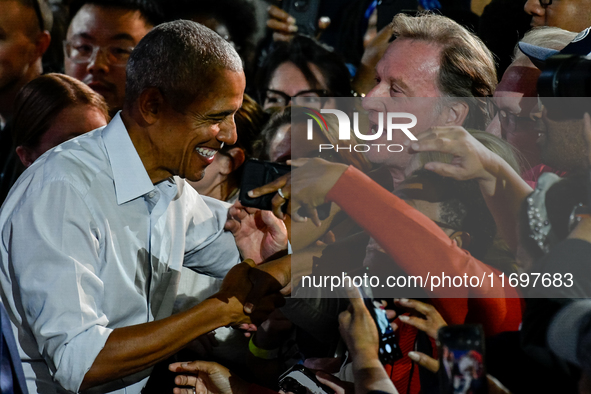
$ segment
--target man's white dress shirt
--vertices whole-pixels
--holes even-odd
[[[182,265],[221,279],[241,259],[232,234],[223,230],[227,215],[228,204],[201,196],[181,178],[174,177],[153,186],[118,113],[109,125],[68,141],[43,155],[19,178],[0,211],[0,282],[2,297],[11,318],[30,392],[54,393],[78,390],[83,379],[113,329],[147,322],[167,317],[171,314]],[[107,392],[117,389],[122,393],[139,393],[146,382],[149,370],[102,387],[96,391]]]

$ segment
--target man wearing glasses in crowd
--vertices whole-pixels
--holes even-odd
[[[65,73],[83,82],[105,98],[111,115],[122,108],[125,95],[126,65],[132,50],[143,37],[155,26],[163,21],[163,16],[157,5],[149,0],[80,0],[71,5],[70,11],[73,17],[68,28],[66,41],[64,42],[65,62]]]
[[[557,27],[574,32],[580,32],[591,25],[591,0],[527,0],[524,9],[528,14],[532,15],[531,26],[550,26]]]

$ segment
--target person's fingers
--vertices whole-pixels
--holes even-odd
[[[234,233],[239,230],[240,226],[239,222],[230,218],[224,225],[224,230]]]
[[[284,197],[283,197],[277,193],[271,200],[272,204],[272,213],[278,218],[282,220],[283,220],[285,216],[283,210],[283,206],[288,203],[288,195],[287,197],[284,193]]]
[[[197,383],[197,376],[191,375],[179,375],[175,377],[175,384],[179,386],[191,386],[195,387]]]
[[[293,167],[300,167],[304,165],[312,159],[308,158],[300,158],[296,159],[287,160],[286,163],[286,164],[290,165]]]
[[[435,373],[439,370],[439,361],[420,352],[412,351],[408,353],[408,357],[412,360],[416,362],[420,365],[432,372]]]
[[[311,205],[307,204],[303,204],[297,211],[293,212],[292,219],[296,214],[298,217],[305,218],[310,218],[316,227],[320,227],[322,223],[319,217],[317,210]]]
[[[416,317],[417,316],[400,315],[399,320],[406,324],[410,325],[420,330],[425,332],[431,336],[429,332],[431,327],[430,326],[429,321],[422,318]]]
[[[413,153],[429,151],[440,152],[444,153],[457,154],[460,146],[457,142],[448,138],[442,137],[438,137],[440,138],[428,139],[420,141],[411,141],[408,147],[410,153]]]
[[[276,32],[275,31],[272,35],[273,41],[277,42],[281,41],[282,42],[290,42],[293,37],[293,35],[289,35]]]
[[[285,244],[287,244],[287,231],[286,226],[284,222],[281,218],[276,217],[274,213],[270,211],[261,211],[261,218],[263,222],[267,227],[271,235],[276,239],[281,240],[285,239]]]
[[[433,127],[415,135],[417,142],[421,143],[425,141],[430,141],[438,139],[446,139],[452,141],[458,141],[470,135],[463,127],[453,126],[442,126],[438,127]],[[409,140],[402,144],[407,146],[413,143],[413,141]]]
[[[296,20],[288,13],[284,10],[274,5],[271,5],[267,10],[269,16],[275,19],[291,24],[295,24]]]
[[[342,386],[337,383],[338,382],[338,378],[334,377],[334,376],[321,371],[317,371],[319,372],[316,372],[316,377],[319,381],[321,383],[327,386],[335,391],[335,394],[345,394],[345,390]]]
[[[272,30],[281,34],[292,34],[297,32],[298,31],[298,27],[294,24],[290,24],[285,22],[274,19],[268,19],[266,24],[268,28],[272,29]]]
[[[341,312],[338,317],[339,325],[339,330],[341,334],[341,337],[345,338],[346,337],[344,334],[349,331],[350,326],[351,324],[352,316],[351,311],[347,310],[342,312]]]
[[[395,301],[400,305],[406,308],[414,309],[415,310],[426,316],[432,315],[434,311],[436,312],[435,308],[432,305],[416,300],[402,298]]]
[[[395,319],[397,315],[396,311],[390,309],[386,309],[386,315],[389,320]]]
[[[465,173],[465,169],[462,168],[455,165],[442,163],[438,162],[430,162],[425,164],[424,168],[442,176],[446,177],[450,177],[459,180],[464,180]]]
[[[310,212],[311,210],[310,216],[309,216],[313,223],[316,227],[320,227],[322,223],[319,217],[317,209],[311,209]]]
[[[288,208],[288,213],[292,214],[291,215],[291,219],[292,221],[302,223],[307,221],[308,217],[303,214],[299,212],[301,207],[298,203],[293,201],[294,200],[290,200],[290,204]]]
[[[291,294],[292,290],[292,284],[291,280],[290,280],[287,285],[280,290],[280,294],[284,296],[287,296]]]
[[[282,187],[283,192],[283,187],[287,184],[290,179],[290,174],[286,174],[276,179],[272,182],[268,184],[252,190],[248,192],[248,196],[252,198],[258,197],[262,195],[269,194],[275,192]]]
[[[216,364],[212,362],[200,361],[195,361],[191,362],[181,362],[173,363],[168,366],[170,371],[179,373],[184,372],[194,373],[199,372],[203,372],[208,373]]]
[[[352,306],[354,311],[360,310],[365,308],[364,300],[358,288],[353,286],[345,286],[345,292],[350,301],[351,306]]]
[[[323,236],[323,241],[326,245],[331,244],[336,242],[336,237],[334,233],[330,230]]]
[[[248,213],[244,208],[235,206],[231,206],[228,210],[228,217],[238,222],[239,222],[243,221],[248,215]]]

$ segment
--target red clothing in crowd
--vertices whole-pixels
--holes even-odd
[[[328,194],[325,200],[337,203],[351,218],[368,232],[400,267],[409,275],[419,275],[425,278],[428,272],[432,275],[443,272],[447,275],[486,277],[488,283],[481,288],[453,288],[454,296],[463,298],[437,298],[449,296],[449,289],[439,288],[433,291],[431,301],[448,324],[482,323],[486,335],[491,336],[501,332],[518,330],[522,314],[522,302],[517,290],[507,285],[509,280],[505,278],[503,287],[499,276],[501,272],[471,256],[468,252],[458,247],[449,238],[434,222],[399,198],[380,186],[354,167],[349,167]],[[394,370],[386,369],[400,393],[407,393],[409,375],[412,364],[407,356],[395,363]],[[403,324],[399,324],[400,330],[400,346],[405,356],[413,347],[416,330]],[[414,371],[411,393],[416,393],[420,389],[418,371]],[[489,274],[493,273],[493,286],[490,286]],[[481,296],[486,298],[467,298]]]

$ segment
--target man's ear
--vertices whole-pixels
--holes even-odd
[[[46,30],[38,34],[37,39],[35,45],[35,49],[36,59],[40,59],[44,54],[47,50],[49,46],[51,41],[51,37],[49,32]]]
[[[450,106],[446,108],[446,113],[445,126],[461,126],[464,122],[468,114],[469,110],[467,103],[460,101],[455,101]]]
[[[455,231],[450,237],[451,240],[455,242],[458,247],[462,249],[467,249],[469,246],[471,241],[471,237],[469,233],[462,231]]]
[[[228,175],[234,171],[242,165],[245,161],[245,154],[243,149],[238,147],[234,147],[224,153],[230,160],[227,161],[227,165],[224,165],[220,172],[225,175]]]
[[[137,105],[138,111],[146,125],[154,125],[160,118],[164,109],[165,101],[163,96],[159,89],[155,88],[147,88],[142,92],[137,100]]]
[[[16,152],[19,158],[23,165],[27,168],[35,161],[36,157],[35,157],[33,152],[28,148],[21,145],[20,145],[16,148]]]

